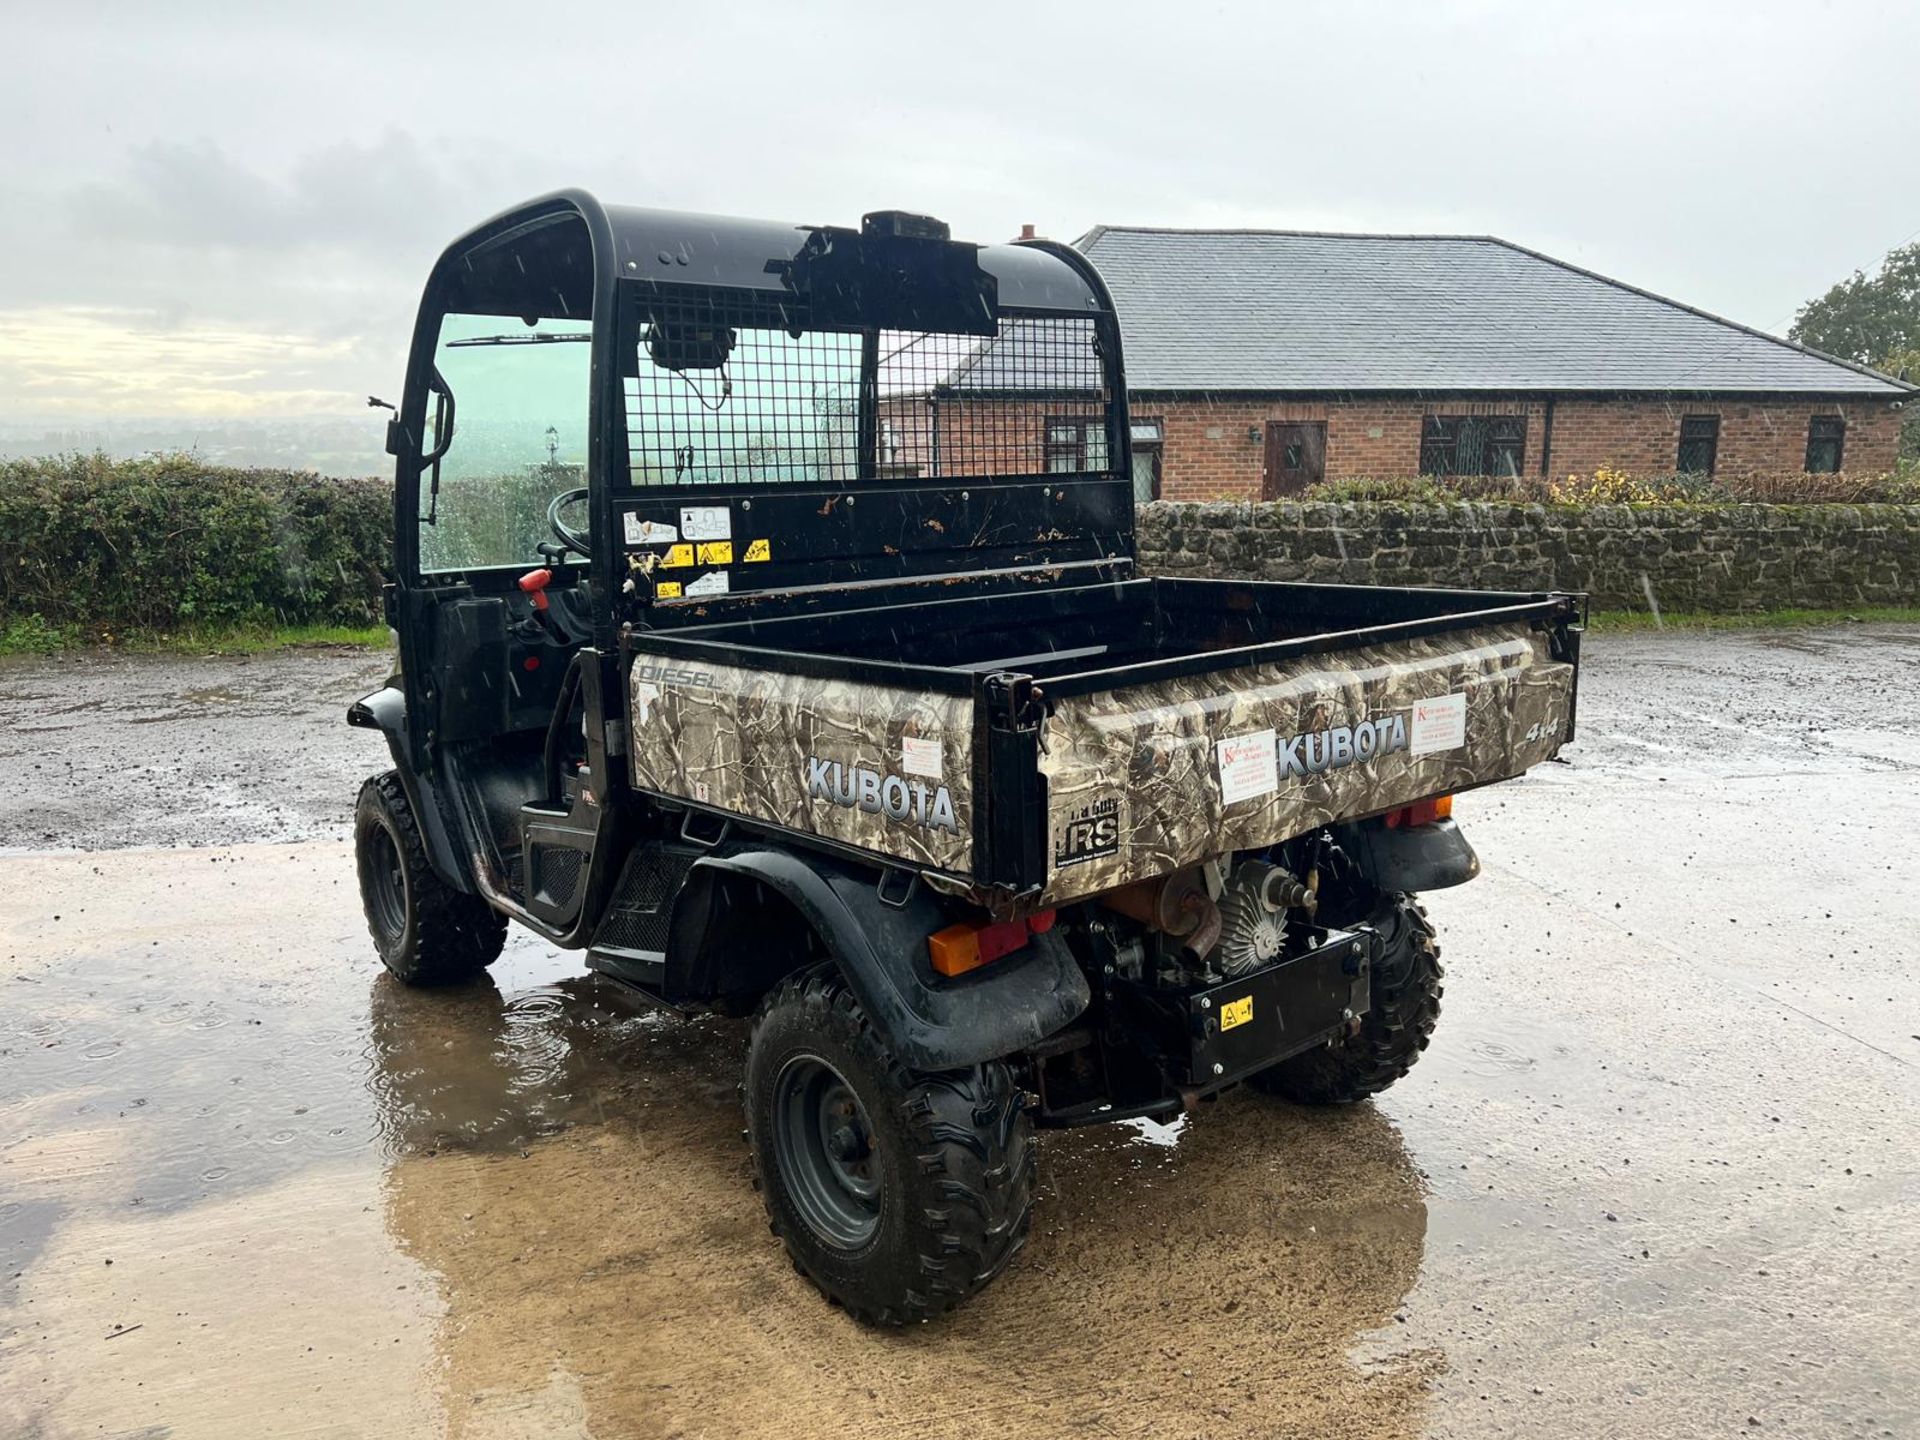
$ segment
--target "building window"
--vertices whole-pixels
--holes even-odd
[[[1679,473],[1713,475],[1716,466],[1719,419],[1717,415],[1682,417],[1676,467]]]
[[[1133,493],[1136,503],[1144,503],[1160,499],[1161,494],[1164,429],[1160,419],[1133,422],[1131,426],[1132,473]]]
[[[1424,421],[1420,455],[1420,473],[1430,476],[1519,476],[1524,460],[1526,424],[1525,416],[1429,416]]]
[[[1814,416],[1810,422],[1804,469],[1811,473],[1839,473],[1842,467],[1845,424],[1843,418],[1838,416]]]
[[[1099,472],[1105,469],[1108,463],[1105,420],[1100,418],[1050,418],[1045,423],[1044,465],[1047,473]]]

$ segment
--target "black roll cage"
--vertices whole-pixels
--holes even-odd
[[[625,572],[618,500],[642,493],[652,501],[698,496],[703,505],[809,487],[780,485],[631,486],[622,368],[636,352],[638,306],[624,301],[642,285],[751,293],[770,300],[793,293],[810,260],[833,284],[826,329],[852,329],[863,304],[877,311],[913,298],[913,288],[876,265],[863,288],[856,243],[879,232],[929,247],[918,254],[941,257],[928,303],[951,319],[958,252],[974,255],[999,308],[1025,316],[1093,319],[1107,388],[1107,479],[1129,481],[1131,448],[1118,321],[1105,285],[1084,255],[1044,239],[978,248],[936,238],[923,219],[885,211],[867,218],[860,231],[605,205],[584,190],[567,189],[515,206],[450,244],[432,270],[417,311],[402,402],[388,445],[395,455],[395,580],[402,593],[480,581],[478,588],[505,591],[520,565],[424,577],[420,569],[420,488],[430,462],[423,452],[439,325],[448,313],[498,314],[504,318],[589,320],[592,328],[586,477],[592,550],[588,573],[613,578]],[[617,652],[620,623],[618,586],[594,586],[591,644],[605,657]],[[890,491],[953,491],[995,483],[988,478],[945,477],[886,481]],[[877,313],[869,316],[868,333],[888,322]],[[1130,517],[1124,538],[1127,559],[1133,553]]]

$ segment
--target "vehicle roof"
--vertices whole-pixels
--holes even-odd
[[[490,297],[493,313],[587,316],[594,278],[644,281],[667,286],[712,287],[782,293],[786,266],[820,226],[604,203],[585,190],[569,188],[519,204],[479,225],[447,247],[435,275],[456,291]],[[979,266],[997,279],[1001,308],[1092,313],[1106,308],[1101,290],[1078,257],[1062,247],[1046,243],[1016,242],[979,247]]]

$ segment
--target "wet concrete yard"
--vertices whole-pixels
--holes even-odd
[[[749,1184],[735,1091],[743,1028],[638,1011],[521,935],[484,985],[445,995],[407,993],[381,976],[360,920],[344,823],[360,775],[384,763],[377,739],[338,724],[345,702],[379,677],[378,657],[330,652],[243,662],[128,659],[0,664],[10,721],[0,767],[0,1436],[1165,1436],[1920,1435],[1920,1144],[1920,860],[1920,628],[1857,627],[1795,634],[1600,637],[1591,641],[1572,762],[1457,802],[1488,873],[1431,901],[1449,970],[1445,1015],[1429,1056],[1380,1103],[1328,1114],[1234,1094],[1182,1124],[1045,1134],[1035,1239],[1000,1282],[948,1321],[900,1335],[864,1332],[821,1303],[784,1262]]]

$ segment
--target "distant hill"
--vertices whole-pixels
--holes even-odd
[[[228,419],[196,419],[189,417],[121,417],[88,419],[0,420],[0,460],[79,452],[101,452],[115,458],[133,458],[156,453],[190,453],[212,464],[251,468],[311,470],[324,474],[346,476],[390,475],[392,462],[383,452],[385,412],[368,410],[365,415]]]

